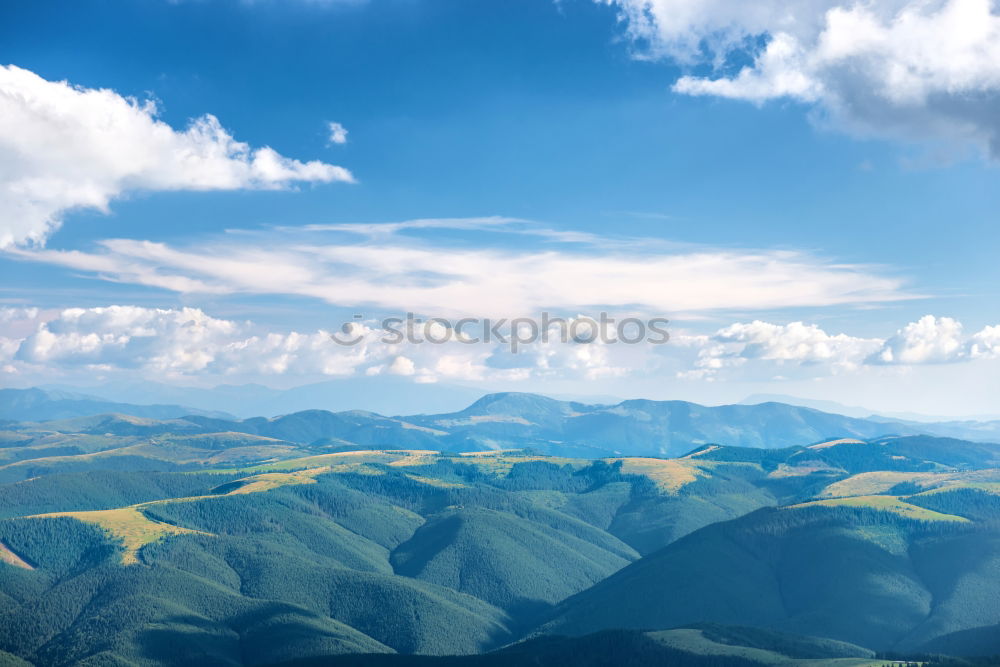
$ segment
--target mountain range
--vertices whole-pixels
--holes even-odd
[[[256,384],[230,384],[207,387],[180,386],[155,382],[107,383],[85,388],[56,385],[41,387],[45,391],[82,394],[108,401],[123,403],[196,405],[202,409],[246,418],[263,415],[268,417],[311,409],[338,411],[361,409],[388,414],[433,413],[458,410],[480,397],[482,392],[470,387],[446,383],[415,385],[412,379],[400,376],[363,376],[314,383],[282,389]]]
[[[458,451],[487,448],[532,447],[548,453],[581,456],[625,454],[676,455],[705,442],[736,446],[781,447],[838,436],[869,438],[892,434],[903,435],[927,434],[983,442],[1000,441],[1000,421],[913,422],[874,416],[860,418],[779,402],[710,406],[681,401],[626,400],[611,404],[592,404],[514,392],[486,395],[457,411],[385,417],[368,411],[352,410],[337,412],[316,409],[280,414],[274,406],[259,413],[279,416],[238,419],[228,414],[178,405],[113,403],[89,396],[37,389],[0,389],[0,419],[45,422],[113,414],[172,422],[168,425],[147,425],[144,431],[134,422],[125,427],[106,416],[102,421],[107,432],[151,433],[157,430],[188,433],[232,431],[306,443],[325,438],[375,446],[419,446]],[[80,429],[83,422],[70,422],[67,426],[51,425],[55,429]],[[83,430],[98,428],[95,421]]]
[[[233,419],[191,414],[166,420],[111,413],[42,422],[7,420],[0,431],[0,664],[73,665],[726,665],[881,665],[894,655],[936,664],[990,664],[1000,645],[1000,445],[919,434],[884,433],[885,424],[776,403],[711,408],[683,402],[628,401],[604,407],[511,393],[489,395],[456,412],[396,418],[364,412],[307,411],[274,418]]]
[[[45,390],[37,388],[28,389],[0,389],[0,420],[35,421],[44,421],[110,413],[119,413],[139,417],[157,419],[169,419],[189,415],[210,416],[224,418],[233,418],[229,413],[195,408],[172,404],[155,404],[141,405],[133,403],[110,401],[89,395],[55,390]]]

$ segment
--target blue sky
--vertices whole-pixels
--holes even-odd
[[[704,42],[694,57],[683,46],[734,22],[725,9],[673,26],[656,12],[684,9],[682,0],[663,0],[645,8],[652,28],[629,14],[640,2],[379,0],[365,2],[155,1],[7,3],[0,9],[0,61],[52,81],[157,103],[157,119],[181,134],[192,120],[211,113],[232,138],[304,163],[316,161],[350,170],[354,184],[331,175],[258,177],[233,185],[191,183],[177,175],[116,174],[106,208],[52,204],[52,222],[37,239],[13,239],[0,255],[8,361],[3,382],[14,385],[165,373],[172,382],[258,381],[285,384],[348,373],[402,372],[421,379],[540,390],[587,384],[595,394],[637,391],[662,396],[731,400],[754,390],[788,391],[850,402],[855,395],[902,410],[915,393],[946,381],[990,388],[996,376],[992,349],[997,313],[998,173],[988,145],[993,127],[968,120],[995,111],[996,77],[988,64],[960,79],[982,96],[982,107],[948,115],[937,107],[936,70],[920,81],[926,101],[855,98],[827,64],[794,71],[811,80],[798,89],[763,90],[759,84],[682,93],[676,82],[683,76],[735,80],[742,66],[771,82],[762,53],[782,35],[765,17],[733,15],[746,25],[738,45]],[[621,277],[599,303],[554,287],[561,274],[542,270],[537,291],[552,299],[511,301],[510,308],[529,316],[542,307],[584,314],[602,306],[672,318],[679,344],[668,352],[607,351],[607,360],[581,363],[579,349],[516,365],[523,374],[491,375],[481,359],[441,365],[442,352],[386,353],[316,373],[313,357],[266,368],[166,360],[165,352],[119,345],[116,355],[69,344],[87,336],[135,336],[96,319],[89,331],[61,321],[66,308],[196,309],[211,320],[253,324],[213,343],[333,329],[354,311],[374,316],[414,310],[452,315],[502,300],[494,290],[512,289],[500,278],[482,286],[482,297],[435,303],[433,293],[387,301],[372,290],[447,264],[458,253],[491,255],[483,271],[529,273],[545,252],[611,269],[610,259],[646,261],[704,254],[724,258],[718,290],[735,294],[713,306],[704,271],[669,276],[662,289],[692,292],[678,303],[658,298],[656,271]],[[198,277],[190,264],[228,254],[259,257],[265,271],[279,249],[290,265],[307,262],[301,248],[345,242],[376,251],[363,267],[325,258],[323,284],[349,286],[323,295],[311,287],[282,289],[283,273],[266,288],[229,276]],[[376,236],[341,230],[303,231],[302,226],[396,222],[432,218],[442,223]],[[740,301],[738,286],[786,260],[766,298]],[[108,238],[150,243],[195,257],[184,261],[146,254],[138,273],[136,247],[106,246]],[[86,157],[43,143],[31,166],[74,163],[86,172]],[[786,330],[717,333],[755,320],[781,327],[800,320],[813,329],[797,338]],[[19,169],[24,144],[0,139],[2,179]],[[152,287],[148,273],[211,282],[211,290]],[[920,408],[963,413],[952,392],[938,389]],[[815,299],[779,297],[797,291],[795,272],[805,266],[801,280],[822,283]],[[823,52],[804,29],[789,36],[806,57]],[[443,221],[500,216],[519,222],[455,225]],[[345,144],[329,142],[330,121],[348,129]],[[861,299],[844,297],[880,281],[887,284]],[[586,243],[554,238],[557,232],[586,232]],[[878,72],[875,50],[853,55]],[[878,58],[897,57],[889,32]],[[73,250],[91,256],[87,266],[65,258]],[[41,345],[40,326],[61,342]],[[817,340],[816,332],[863,342]],[[367,268],[402,263],[384,276]],[[669,261],[664,270],[688,271],[689,264]],[[368,274],[360,287],[351,282],[356,271]],[[981,399],[966,412],[991,410]],[[135,310],[132,327],[149,325]],[[941,317],[963,323],[960,335]],[[891,348],[897,351],[890,363],[878,355]]]

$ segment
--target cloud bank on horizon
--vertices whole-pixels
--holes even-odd
[[[884,367],[977,363],[1000,359],[1000,324],[967,335],[957,320],[928,315],[880,339],[827,333],[817,325],[795,322],[783,326],[758,320],[726,326],[706,335],[675,330],[669,344],[654,347],[598,342],[532,342],[515,355],[502,343],[469,345],[454,341],[441,345],[407,342],[388,344],[380,341],[381,332],[373,322],[360,323],[361,343],[347,347],[332,343],[329,331],[270,331],[253,323],[215,318],[196,308],[161,309],[132,306],[113,306],[45,312],[34,308],[0,308],[0,321],[9,333],[0,339],[0,369],[10,380],[20,376],[55,379],[79,376],[115,378],[129,375],[161,380],[207,377],[220,380],[230,376],[348,376],[385,374],[411,376],[419,382],[454,381],[518,381],[542,378],[597,380],[601,378],[656,375],[671,371],[678,379],[719,380],[746,378],[746,373],[769,376],[779,373],[813,378],[864,372]]]

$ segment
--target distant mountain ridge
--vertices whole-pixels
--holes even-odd
[[[748,405],[770,402],[777,402],[804,407],[810,407],[821,411],[861,418],[871,418],[886,421],[896,421],[926,423],[943,422],[987,422],[1000,421],[1000,415],[994,414],[953,416],[945,416],[922,413],[875,410],[865,407],[846,405],[832,400],[811,399],[785,394],[752,394],[738,403]]]
[[[483,391],[477,388],[441,382],[417,385],[409,378],[401,376],[363,376],[331,380],[281,389],[254,383],[218,385],[210,388],[182,386],[153,382],[129,383],[112,383],[83,388],[56,384],[40,386],[41,390],[76,394],[83,393],[93,398],[120,403],[197,405],[203,411],[223,412],[242,418],[261,416],[270,417],[313,409],[322,409],[334,412],[359,409],[385,414],[445,413],[463,409],[483,395]],[[617,404],[623,398],[606,395],[550,394],[553,398],[595,404]]]
[[[98,401],[90,397],[33,389],[29,390],[0,390],[0,419],[21,422],[45,422],[45,428],[60,432],[140,436],[164,433],[203,434],[225,432],[241,433],[304,444],[470,451],[528,447],[547,454],[596,458],[619,455],[663,457],[680,455],[705,444],[758,448],[780,448],[846,437],[867,440],[892,435],[904,436],[925,434],[982,442],[1000,441],[1000,422],[945,422],[933,424],[854,417],[776,402],[747,405],[706,406],[684,401],[625,400],[613,405],[595,405],[518,392],[487,394],[460,411],[392,417],[361,410],[334,412],[318,409],[295,412],[271,418],[259,417],[244,419],[173,405],[140,406]]]
[[[681,401],[627,400],[611,406],[564,402],[532,394],[503,393],[487,395],[461,412],[448,414],[405,417],[414,424],[449,431],[452,440],[464,447],[485,449],[518,445],[534,447],[551,454],[570,445],[577,449],[632,455],[663,456],[680,455],[700,445],[711,443],[747,447],[776,448],[815,442],[835,437],[855,437],[867,439],[889,434],[915,434],[920,431],[908,428],[888,428],[881,422],[857,419],[779,403],[768,403],[750,406],[733,405],[712,407]]]
[[[232,418],[228,413],[201,409],[182,405],[162,404],[140,405],[110,401],[89,395],[35,388],[27,389],[0,389],[0,419],[19,421],[44,421],[88,416],[105,413],[120,413],[139,417],[155,419],[171,419],[193,414],[226,418]]]
[[[437,413],[458,410],[480,397],[483,392],[474,388],[444,383],[415,385],[411,378],[398,376],[344,378],[279,389],[258,384],[220,385],[210,388],[178,386],[155,382],[103,385],[78,390],[114,402],[196,405],[203,410],[229,413],[240,418],[248,418],[261,415],[269,417],[312,409],[325,409],[333,412],[360,409],[387,414]],[[53,385],[41,388],[76,392],[75,388]]]
[[[323,410],[302,411],[269,419],[261,417],[239,420],[192,414],[176,417],[177,409],[163,409],[170,419],[135,418],[123,415],[84,416],[46,422],[43,428],[57,432],[128,436],[153,436],[164,433],[184,434],[241,433],[303,444],[341,444],[354,446],[469,451],[528,447],[544,453],[595,458],[618,455],[677,456],[701,445],[712,443],[743,447],[778,448],[844,437],[868,439],[890,434],[913,435],[921,431],[904,425],[890,428],[881,422],[856,419],[778,403],[756,405],[708,407],[681,401],[629,400],[610,406],[568,402],[528,393],[487,394],[462,411],[441,414],[388,417],[365,411],[330,412]],[[7,414],[17,415],[16,409],[8,409]],[[118,410],[129,406],[111,405]]]

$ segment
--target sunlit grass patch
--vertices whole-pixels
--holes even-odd
[[[414,481],[424,484],[441,488],[466,488],[465,484],[455,482],[451,482],[439,479],[408,473],[404,476]]]
[[[19,568],[30,570],[35,569],[31,565],[24,560],[17,554],[12,551],[7,545],[0,541],[0,562],[4,562]]]
[[[994,469],[985,470],[938,472],[917,472],[877,471],[857,474],[829,485],[820,492],[819,496],[825,498],[887,494],[897,485],[905,483],[913,484],[924,492],[939,489],[943,490],[967,486],[983,485],[984,490],[994,487],[1000,488],[1000,470]]]
[[[872,495],[843,498],[824,499],[788,506],[788,509],[792,509],[817,506],[867,508],[890,512],[911,519],[925,521],[946,521],[967,523],[968,519],[954,515],[941,513],[908,503],[895,496],[881,495]]]
[[[287,485],[308,484],[315,484],[317,476],[332,470],[329,466],[287,473],[279,472],[265,473],[242,479],[232,483],[234,487],[227,495],[233,495],[264,492]]]
[[[631,457],[618,459],[606,459],[610,463],[621,461],[622,465],[621,472],[625,474],[643,475],[652,480],[660,490],[670,493],[675,493],[684,486],[695,481],[700,477],[709,476],[702,467],[702,462],[697,463],[690,459],[666,459]]]
[[[127,565],[137,563],[137,552],[144,546],[171,535],[186,534],[208,534],[202,532],[180,527],[151,519],[142,513],[138,506],[117,509],[88,511],[60,512],[35,515],[27,518],[45,518],[68,517],[84,522],[97,525],[122,543],[124,549],[122,563]]]
[[[808,446],[809,449],[822,449],[845,444],[868,444],[861,440],[853,438],[841,438],[837,439],[819,443]]]
[[[289,459],[230,470],[225,472],[254,472],[287,471],[319,467],[335,467],[340,464],[359,463],[379,463],[389,465],[420,465],[429,463],[436,459],[438,452],[429,450],[397,450],[384,449],[380,450],[359,450],[329,453]]]

